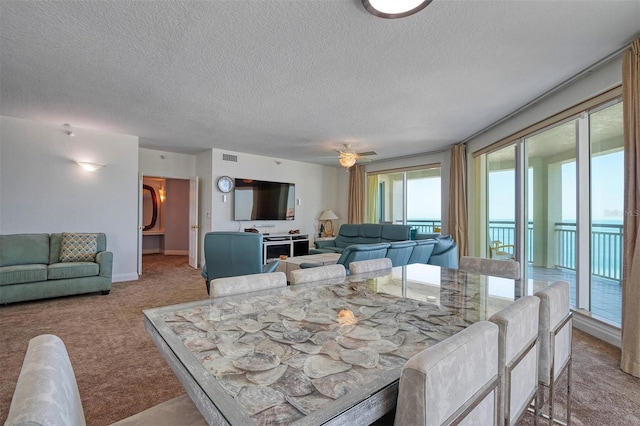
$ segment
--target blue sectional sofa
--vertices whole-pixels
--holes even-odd
[[[317,248],[309,250],[309,254],[330,253],[340,253],[347,247],[356,244],[364,244],[387,243],[410,240],[411,232],[411,227],[407,225],[375,224],[343,224],[340,228],[338,234],[334,240],[320,241],[313,242]]]
[[[456,242],[449,236],[442,236],[438,234],[411,234],[411,226],[407,225],[375,224],[343,224],[340,228],[337,236],[334,240],[320,241],[315,242],[316,249],[310,249],[310,254],[329,253],[343,253],[348,247],[350,256],[342,256],[341,259],[345,261],[345,267],[348,271],[348,264],[352,261],[386,257],[391,259],[394,267],[414,263],[426,263],[456,269],[458,268],[458,252]],[[379,244],[388,244],[385,255],[380,255]],[[367,246],[376,245],[376,250],[369,252]],[[309,267],[313,265],[305,265]]]
[[[106,235],[102,233],[91,234],[69,233],[44,234],[22,234],[0,235],[0,300],[2,304],[62,296],[96,292],[109,293],[112,285],[112,273],[113,253],[106,250]]]

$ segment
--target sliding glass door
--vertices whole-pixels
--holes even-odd
[[[429,233],[440,232],[441,226],[441,189],[440,166],[397,171],[371,173],[367,174],[367,222],[375,223],[409,224],[419,233]]]
[[[475,161],[475,205],[479,218],[474,218],[475,255],[505,259],[514,258],[521,262],[524,278],[548,281],[565,280],[571,284],[571,303],[573,308],[588,311],[595,317],[619,326],[621,321],[621,294],[623,194],[624,181],[623,170],[624,151],[623,147],[622,104],[620,98],[609,102],[519,138],[507,145],[476,156]]]

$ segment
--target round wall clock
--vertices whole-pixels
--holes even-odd
[[[228,176],[223,176],[219,178],[217,182],[217,186],[220,191],[224,193],[229,193],[232,189],[234,185],[233,179]]]

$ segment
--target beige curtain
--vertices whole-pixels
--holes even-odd
[[[379,197],[380,197],[378,185],[379,181],[377,174],[367,176],[367,198],[368,202],[366,208],[367,215],[364,219],[368,221],[368,223],[378,223],[380,219],[378,211],[379,201]]]
[[[466,175],[466,146],[463,144],[459,144],[452,147],[451,151],[450,168],[449,197],[448,226],[448,233],[452,235],[458,246],[458,256],[464,256],[468,255],[468,236]]]
[[[622,288],[622,346],[621,369],[626,372],[640,378],[640,234],[639,229],[640,221],[638,216],[640,207],[640,153],[639,149],[640,139],[640,39],[636,39],[624,54],[623,61],[623,99],[625,163],[625,194],[624,205],[625,213],[623,226],[624,238],[624,250]]]
[[[349,169],[349,188],[348,211],[348,223],[353,224],[360,224],[364,222],[364,207],[365,193],[364,170],[363,166],[359,165],[355,165]]]

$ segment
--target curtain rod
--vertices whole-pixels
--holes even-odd
[[[631,46],[632,42],[630,42],[613,52],[564,81],[545,92],[531,101],[520,107],[511,113],[463,140],[461,143],[466,143],[520,113],[571,83],[600,66],[608,62],[619,55],[625,50]]]

